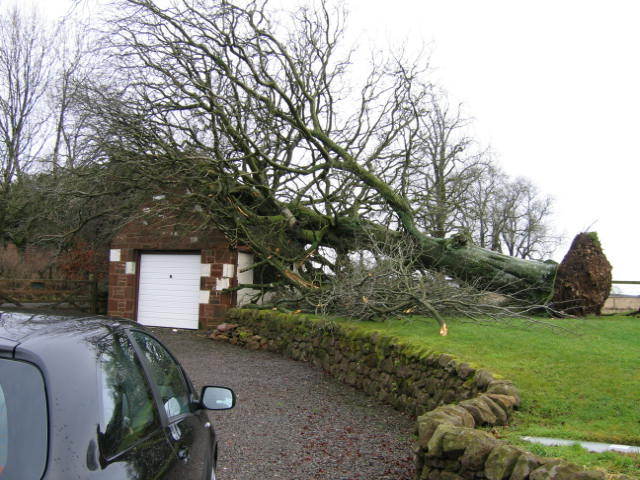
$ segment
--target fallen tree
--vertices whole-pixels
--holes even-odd
[[[320,288],[323,276],[339,273],[347,255],[367,242],[400,234],[411,239],[422,268],[446,273],[457,281],[504,293],[533,305],[547,305],[579,313],[600,312],[595,299],[607,294],[605,259],[599,263],[603,281],[591,286],[582,281],[579,288],[571,288],[571,275],[558,276],[566,270],[554,263],[523,260],[474,246],[464,232],[446,239],[427,236],[416,225],[414,209],[402,192],[410,174],[407,161],[420,152],[421,120],[432,104],[433,91],[417,62],[399,55],[372,62],[369,74],[356,89],[345,75],[352,63],[350,53],[341,47],[342,15],[320,1],[318,9],[300,8],[288,20],[272,16],[267,4],[254,1],[243,7],[227,1],[189,0],[165,8],[150,0],[123,0],[107,31],[115,74],[108,85],[98,83],[86,91],[83,102],[91,116],[96,157],[106,159],[94,196],[103,195],[105,186],[128,184],[130,188],[173,194],[154,205],[156,215],[164,210],[192,214],[195,209],[202,225],[216,225],[234,242],[249,246],[257,255],[256,269],[266,266],[277,274],[268,284],[252,285],[263,289],[286,284],[302,290]],[[596,243],[591,258],[603,254]]]

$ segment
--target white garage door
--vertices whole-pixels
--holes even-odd
[[[140,273],[137,316],[137,321],[145,325],[178,328],[198,329],[201,260],[199,254],[142,254],[140,260]]]

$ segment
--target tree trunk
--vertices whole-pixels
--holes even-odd
[[[455,278],[476,285],[481,288],[488,290],[511,295],[534,304],[546,304],[551,297],[557,264],[553,262],[544,262],[520,259],[473,245],[470,241],[462,236],[457,236],[447,239],[433,239],[425,236],[422,240],[423,254],[421,258],[425,267],[438,269]]]
[[[426,268],[438,270],[456,279],[473,284],[483,289],[509,295],[534,305],[547,305],[557,311],[572,315],[600,314],[601,309],[610,292],[611,286],[611,267],[599,244],[596,233],[582,233],[576,236],[569,251],[561,264],[551,261],[527,260],[506,255],[473,245],[463,234],[445,239],[431,237],[414,231],[412,235],[418,245],[422,265]],[[400,233],[390,231],[379,225],[367,223],[353,218],[341,220],[323,236],[322,244],[344,251],[352,251],[355,245],[363,245],[363,241],[388,241],[389,237]]]

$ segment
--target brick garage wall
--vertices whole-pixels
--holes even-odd
[[[142,220],[129,223],[112,239],[110,254],[108,314],[129,319],[135,319],[137,296],[137,272],[140,253],[147,251],[188,252],[199,252],[201,256],[201,302],[199,308],[199,328],[206,328],[220,323],[228,308],[235,305],[236,293],[221,293],[220,288],[237,286],[236,272],[237,252],[231,248],[222,233],[216,230],[194,232],[190,229],[167,219],[163,219],[152,223]]]

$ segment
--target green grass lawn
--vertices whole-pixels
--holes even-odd
[[[450,353],[463,360],[513,381],[521,391],[522,405],[510,426],[499,433],[514,440],[522,435],[541,436],[640,445],[640,319],[627,317],[600,317],[602,318],[540,320],[554,324],[562,328],[545,327],[522,320],[485,324],[456,320],[449,320],[449,336],[440,338],[436,322],[430,319],[394,320],[382,323],[360,322],[357,326],[370,330],[381,330],[415,344],[422,345],[439,352]],[[625,466],[614,470],[627,471],[629,466],[640,475],[640,459],[636,456],[622,462]],[[547,453],[576,457],[579,448],[548,449]],[[596,464],[616,463],[621,456],[613,455],[613,460],[596,460]]]

